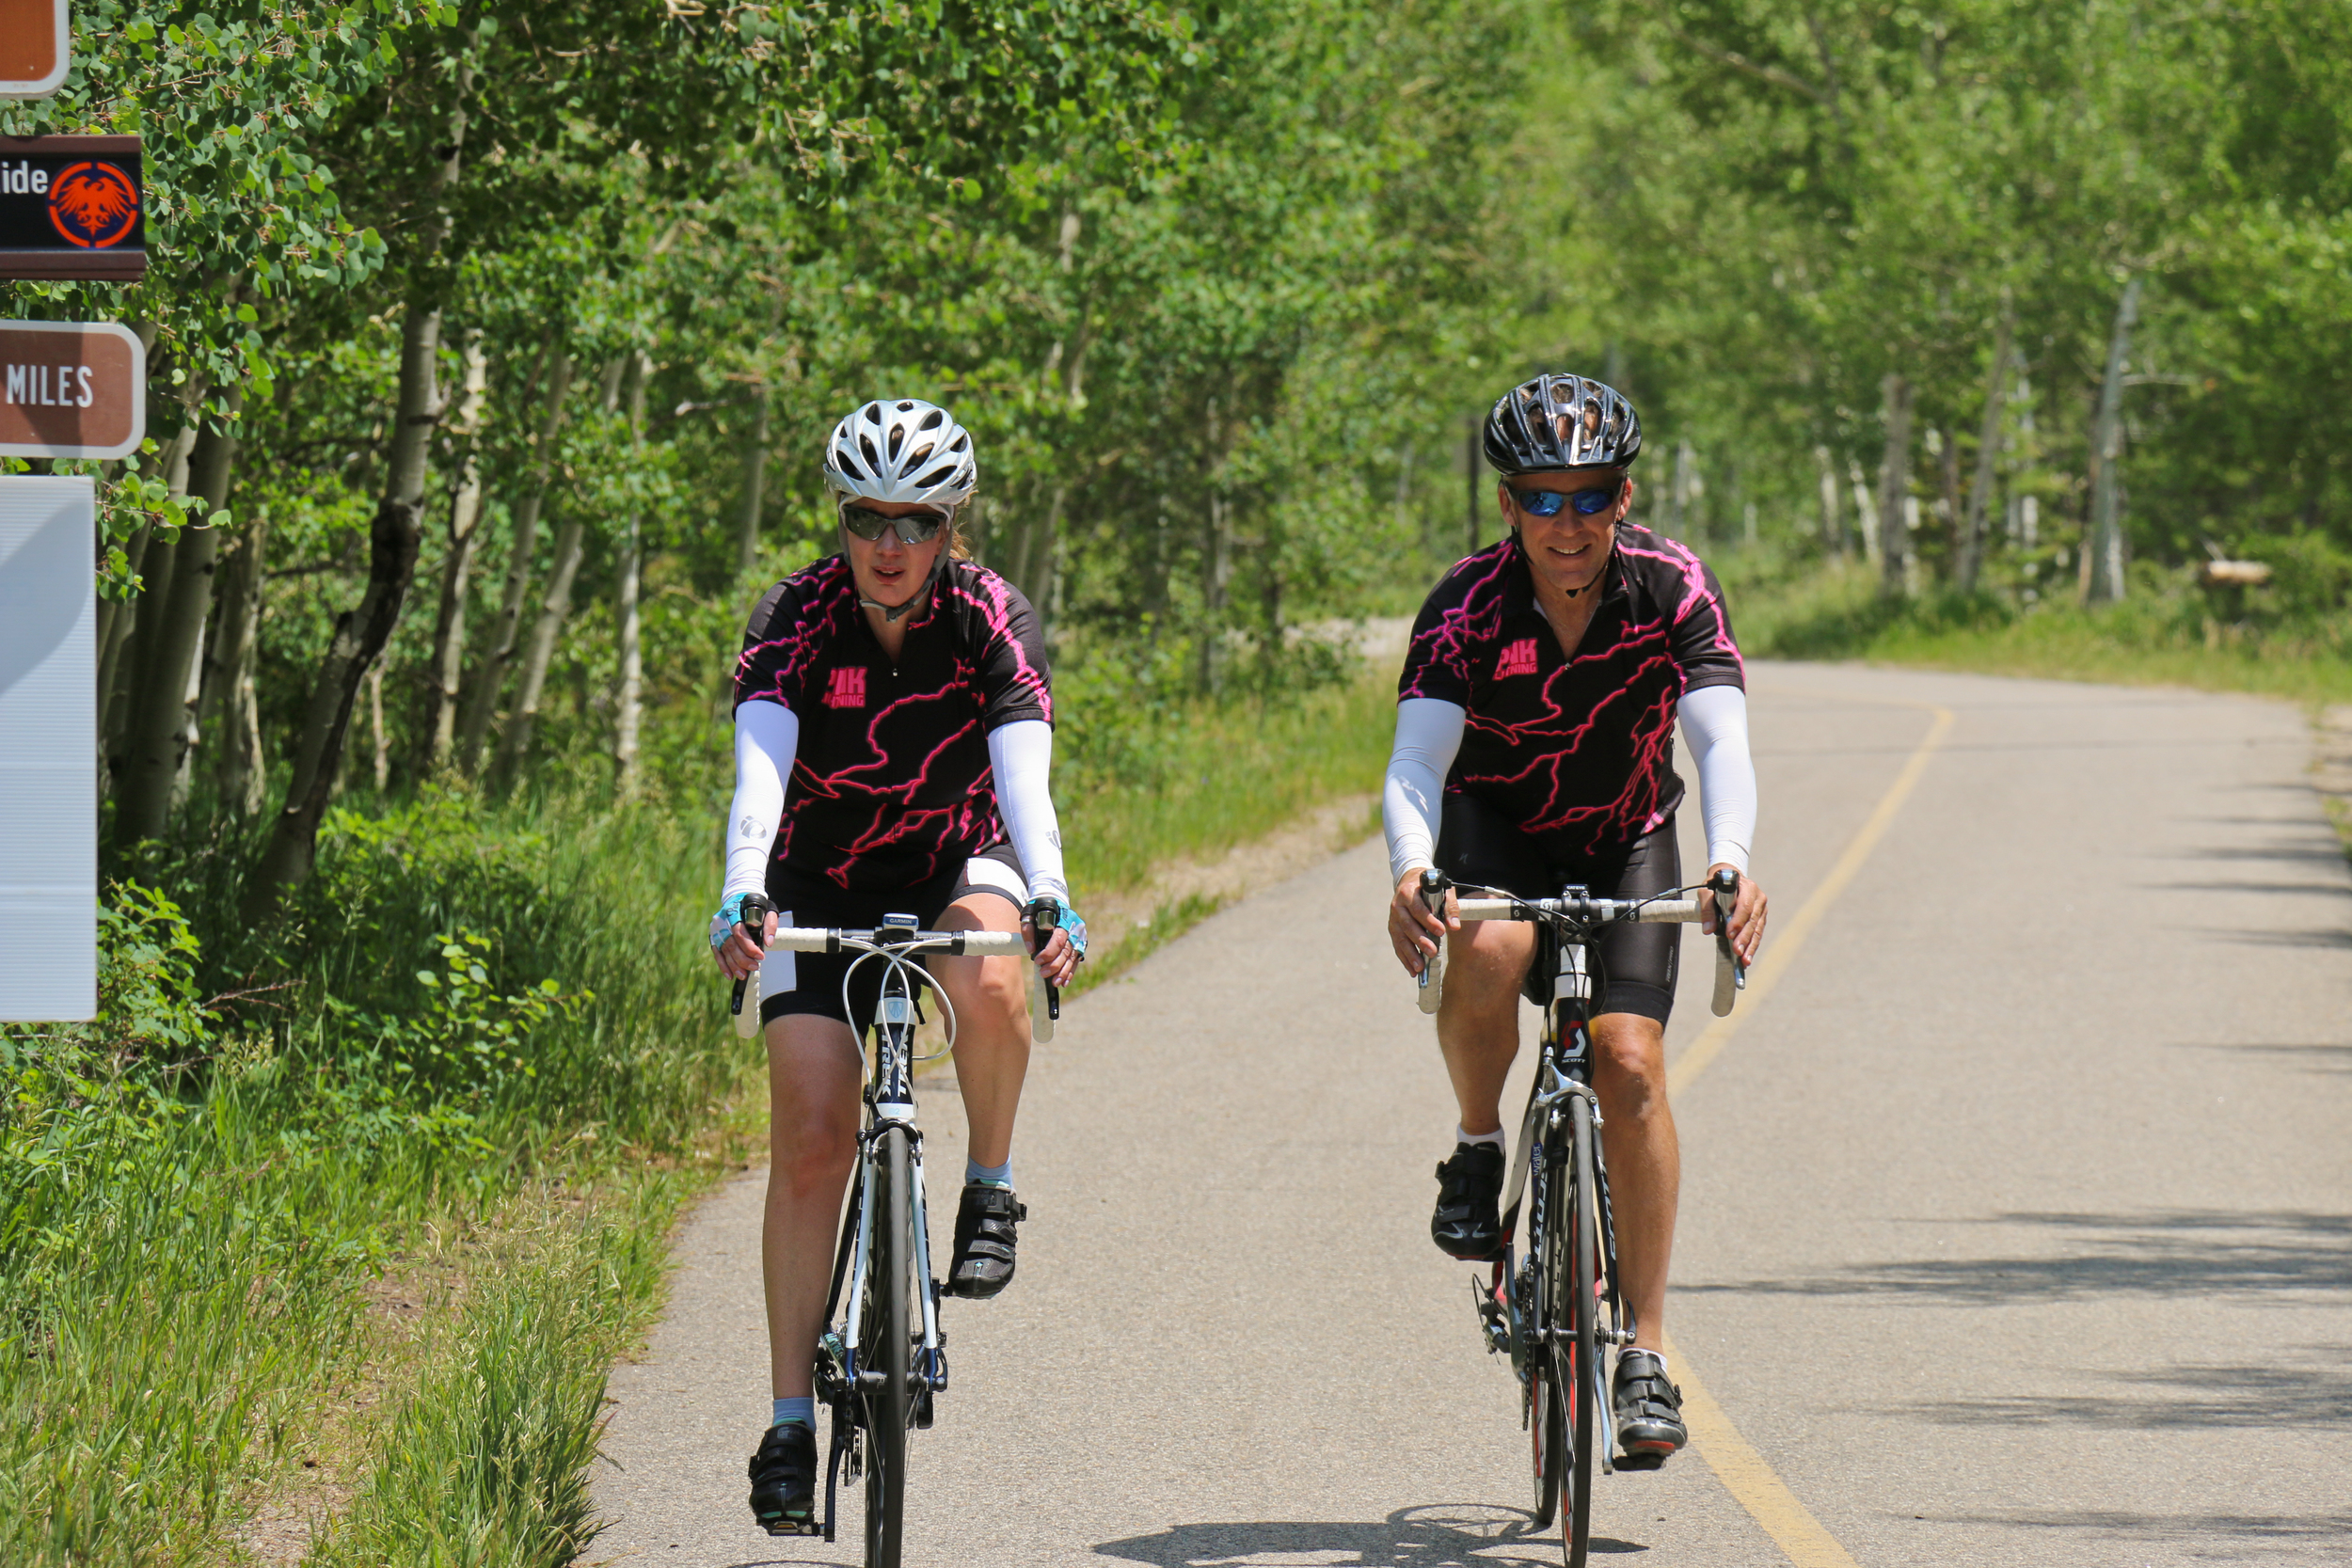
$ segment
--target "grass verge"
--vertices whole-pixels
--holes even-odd
[[[2121,604],[2085,608],[2069,602],[2025,605],[1989,594],[1968,597],[1944,592],[1908,600],[1883,598],[1873,574],[1855,566],[1781,580],[1764,578],[1733,586],[1734,613],[1744,647],[1762,657],[1813,659],[1859,659],[1968,672],[2133,685],[2157,684],[2274,696],[2312,706],[2352,702],[2352,628],[2341,619],[2267,617],[2210,597],[2178,574],[2136,572],[2133,595]]]

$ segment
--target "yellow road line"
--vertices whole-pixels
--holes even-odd
[[[1740,1435],[1668,1336],[1667,1348],[1682,1397],[1682,1412],[1695,1447],[1725,1487],[1765,1530],[1796,1568],[1859,1568],[1855,1560],[1794,1496],[1757,1451]]]
[[[1679,1383],[1683,1414],[1695,1448],[1725,1487],[1797,1568],[1858,1568],[1854,1559],[1817,1520],[1736,1428],[1669,1337],[1665,1340]],[[1670,1099],[1680,1095],[1723,1051],[1741,1020],[1758,1006],[1881,839],[1957,720],[1952,709],[1918,704],[1935,715],[1928,732],[1867,818],[1795,916],[1773,936],[1771,964],[1751,972],[1741,1008],[1711,1023],[1677,1059],[1668,1071]]]
[[[1957,720],[1949,708],[1931,706],[1934,721],[1883,798],[1821,882],[1785,927],[1768,932],[1770,961],[1752,968],[1738,1008],[1729,1016],[1713,1021],[1676,1059],[1668,1070],[1669,1098],[1679,1096],[1720,1053],[1742,1022],[1765,1000],[1834,902],[1857,873],[1920,778],[1933,752],[1939,748]]]

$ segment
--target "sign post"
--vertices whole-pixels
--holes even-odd
[[[97,811],[93,554],[96,486],[89,477],[18,477],[0,478],[0,800],[7,801],[7,821],[0,829],[0,1021],[87,1021],[96,1015]]]
[[[54,94],[66,78],[70,56],[67,0],[0,0],[0,99],[40,99]]]

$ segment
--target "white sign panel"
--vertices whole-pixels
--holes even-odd
[[[97,798],[95,716],[95,485],[89,478],[0,477],[0,1022],[88,1021],[96,1014]]]

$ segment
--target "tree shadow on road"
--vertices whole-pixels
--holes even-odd
[[[1161,1532],[1097,1544],[1095,1552],[1105,1557],[1169,1568],[1321,1568],[1325,1565],[1379,1564],[1384,1568],[1477,1568],[1558,1562],[1561,1550],[1556,1529],[1539,1537],[1529,1530],[1530,1517],[1523,1510],[1479,1504],[1440,1504],[1401,1509],[1376,1523],[1240,1521],[1175,1525]],[[1594,1554],[1630,1554],[1648,1550],[1645,1544],[1596,1537],[1591,1544]]]
[[[2254,1541],[2267,1544],[2298,1542],[2341,1542],[2352,1534],[2352,1513],[2341,1513],[2298,1515],[2208,1513],[2204,1514],[2148,1514],[2099,1510],[2036,1510],[1996,1515],[1984,1513],[1929,1515],[1937,1521],[2029,1529],[2079,1531],[2094,1539],[2201,1544],[2200,1557],[2214,1552],[2221,1540]]]
[[[2276,1360],[2258,1364],[2183,1366],[2105,1374],[2124,1391],[2109,1395],[2041,1394],[1926,1402],[1910,1407],[1920,1417],[1943,1424],[2012,1427],[2090,1426],[2106,1430],[2151,1431],[2187,1428],[2241,1428],[2307,1433],[2324,1429],[2352,1427],[2352,1376],[2344,1373],[2345,1346],[2314,1347],[2297,1365]]]
[[[2010,1212],[1966,1224],[2035,1227],[2062,1235],[2066,1250],[2046,1256],[1917,1259],[1854,1267],[1831,1275],[1680,1285],[1683,1293],[1882,1297],[1978,1305],[2107,1298],[2122,1294],[2166,1298],[2299,1291],[2352,1291],[2352,1212],[2175,1210],[2140,1213]]]

